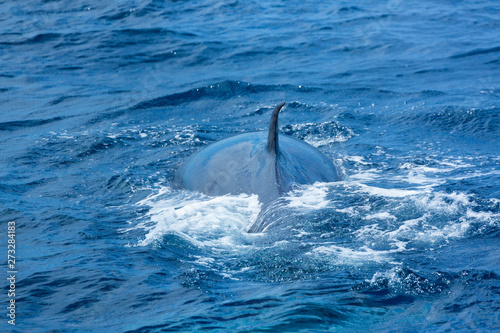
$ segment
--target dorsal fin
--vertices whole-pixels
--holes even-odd
[[[267,145],[267,147],[266,147],[269,152],[277,154],[278,152],[278,128],[277,130],[278,116],[280,111],[285,104],[287,102],[282,102],[274,108],[271,118],[269,129]]]

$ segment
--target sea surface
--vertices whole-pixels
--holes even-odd
[[[1,290],[0,331],[36,332],[500,332],[500,5],[498,1],[397,1],[210,1],[0,1],[0,252]],[[317,147],[340,168],[341,181],[297,187],[275,202],[271,226],[264,233],[246,233],[263,208],[256,194],[212,197],[178,188],[173,181],[176,169],[191,153],[234,134],[267,129],[272,109],[280,101],[288,101],[280,116],[279,131]],[[15,222],[15,326],[8,323],[9,287],[7,258],[8,222]]]

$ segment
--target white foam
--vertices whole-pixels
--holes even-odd
[[[389,251],[377,251],[365,246],[361,247],[357,250],[336,245],[330,245],[326,246],[320,246],[305,254],[307,255],[318,256],[322,258],[328,258],[336,264],[343,265],[359,265],[368,262],[373,262],[382,263],[391,260]]]
[[[426,187],[422,187],[421,190],[394,189],[388,188],[383,188],[371,186],[366,185],[361,183],[357,183],[360,189],[358,190],[366,193],[370,195],[380,196],[385,197],[400,198],[422,194],[431,191]]]
[[[338,133],[337,135],[328,137],[326,138],[319,138],[315,135],[307,135],[304,139],[304,141],[311,145],[315,147],[329,146],[335,143],[339,143],[348,141],[349,140],[351,136]]]
[[[174,234],[188,240],[196,246],[207,247],[211,250],[220,251],[230,250],[245,246],[245,239],[253,236],[247,233],[249,227],[257,217],[260,210],[260,203],[256,195],[247,195],[212,197],[186,191],[172,194],[172,189],[163,186],[156,194],[152,195],[137,204],[151,207],[145,221],[129,229],[142,229],[146,231],[146,235],[136,244],[140,246],[147,246],[160,239],[167,234]]]
[[[193,256],[197,259],[193,262],[195,263],[199,265],[200,265],[204,266],[209,267],[215,263],[215,259],[210,257]]]
[[[370,169],[362,172],[359,172],[350,176],[350,180],[364,181],[368,181],[376,179],[380,177],[380,172],[382,171],[375,169]]]
[[[332,130],[327,130],[330,125],[339,126],[338,123],[331,121],[317,124],[315,123],[309,123],[295,124],[291,125],[293,131],[296,132],[302,131],[306,131],[311,128],[319,129],[320,133],[318,134],[307,134],[303,140],[314,147],[329,146],[335,143],[345,142],[349,140],[354,134],[351,129],[342,127],[347,133],[340,133],[340,132],[335,135],[331,136]]]
[[[500,204],[500,199],[496,198],[492,198],[488,200],[494,205],[499,204]]]
[[[451,179],[456,180],[461,180],[479,177],[482,177],[494,175],[498,175],[500,174],[500,170],[493,170],[495,171],[485,172],[477,172],[477,171],[469,173],[463,176],[452,177]]]
[[[355,216],[359,215],[359,212],[362,211],[368,211],[372,208],[371,207],[370,205],[362,205],[358,206],[352,206],[340,209],[336,209],[337,212],[341,213],[345,213],[351,216]]]
[[[470,168],[475,166],[465,162],[460,158],[455,159],[457,160],[449,161],[428,160],[438,166],[433,167],[422,165],[417,165],[413,163],[402,163],[399,167],[400,172],[390,176],[391,181],[395,182],[411,184],[423,189],[429,190],[445,183],[450,179],[458,180],[498,173],[500,172],[496,171],[486,174],[482,174],[469,172],[461,176],[447,176],[443,175],[462,168]],[[366,161],[362,156],[345,156],[344,159],[350,161],[355,162],[359,169],[358,172],[350,176],[350,179],[364,183],[387,178],[388,174],[383,174],[379,168],[371,168],[367,169],[363,167],[373,166],[373,163]],[[400,173],[406,171],[406,173]]]
[[[372,277],[370,280],[365,280],[371,284],[376,284],[379,280],[384,279],[388,281],[391,286],[393,286],[401,282],[401,278],[399,273],[400,269],[400,267],[395,267],[385,272],[376,272]]]
[[[393,253],[406,251],[409,242],[415,240],[415,238],[420,232],[422,223],[426,218],[428,216],[420,218],[408,220],[392,227],[397,229],[391,229],[391,227],[383,227],[378,223],[366,225],[355,231],[354,234],[357,240],[373,246],[382,244],[386,249],[387,253]]]
[[[470,208],[476,206],[470,195],[462,193],[448,193],[436,192],[428,194],[408,197],[394,208],[388,207],[388,211],[384,211],[370,214],[365,211],[352,211],[367,221],[375,221],[373,223],[362,226],[354,232],[357,240],[369,246],[388,248],[389,253],[399,252],[407,250],[408,243],[414,246],[441,246],[453,239],[464,238],[472,222],[483,222],[496,223],[500,214],[495,214],[488,212],[475,212]],[[413,204],[417,207],[416,212],[423,213],[420,217],[399,222],[392,210],[396,212],[403,206],[411,207]],[[436,225],[436,216],[440,222]]]
[[[330,202],[327,198],[327,196],[329,189],[328,183],[323,183],[317,182],[312,185],[307,185],[296,190],[290,193],[285,198],[288,202],[288,207],[293,208],[317,209],[321,209],[327,207]]]
[[[364,161],[364,157],[360,156],[346,156],[345,159],[363,165],[371,165],[372,163]]]
[[[467,206],[474,206],[477,204],[471,200],[471,196],[463,193],[451,192],[453,193],[434,192],[433,195],[420,196],[415,199],[416,204],[424,210],[429,211],[433,211],[442,213],[444,212],[450,214],[457,213],[462,207]]]
[[[377,213],[365,216],[364,219],[368,220],[372,220],[377,219],[387,220],[391,219],[392,220],[396,220],[396,217],[391,214],[387,212],[379,212],[381,213]]]
[[[418,241],[425,244],[425,243],[429,244],[433,246],[440,246],[445,244],[453,239],[458,239],[463,238],[470,227],[470,222],[467,220],[460,220],[462,221],[452,222],[447,224],[443,227],[439,227],[427,225],[425,226],[427,229],[423,231],[415,233],[413,241]]]
[[[491,212],[477,212],[470,210],[472,209],[467,209],[466,216],[464,216],[468,219],[484,222],[488,222],[488,224],[495,225],[496,225],[500,224],[500,214],[496,214]]]
[[[435,168],[424,166],[415,166],[414,164],[410,163],[405,163],[399,167],[400,169],[405,170],[411,170],[415,172],[424,173],[444,173],[452,171],[457,167],[459,167],[456,165],[451,165],[455,167],[451,168]],[[450,165],[451,166],[449,162],[448,165]]]

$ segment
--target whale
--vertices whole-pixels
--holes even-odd
[[[256,194],[260,202],[267,205],[291,190],[298,185],[313,184],[317,182],[333,182],[339,180],[339,173],[332,160],[327,157],[316,148],[303,141],[278,132],[278,116],[286,102],[282,102],[273,109],[268,131],[261,131],[249,132],[233,136],[219,141],[199,150],[189,157],[178,169],[175,179],[179,186],[188,190],[201,192],[207,195],[214,196],[246,194]],[[256,232],[251,228],[249,232]]]

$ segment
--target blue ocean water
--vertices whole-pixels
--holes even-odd
[[[0,1],[0,203],[2,291],[0,329],[21,332],[338,332],[403,332],[500,331],[500,4],[495,1],[259,1],[85,1]],[[256,195],[212,197],[176,188],[172,181],[176,168],[193,152],[223,138],[246,131],[265,130],[275,103],[288,101],[280,117],[281,132],[312,144],[333,160],[343,174],[341,181],[299,187],[279,200],[269,214],[274,223],[265,233],[247,234],[262,207]],[[12,220],[16,225],[16,326],[8,324],[7,225]]]

